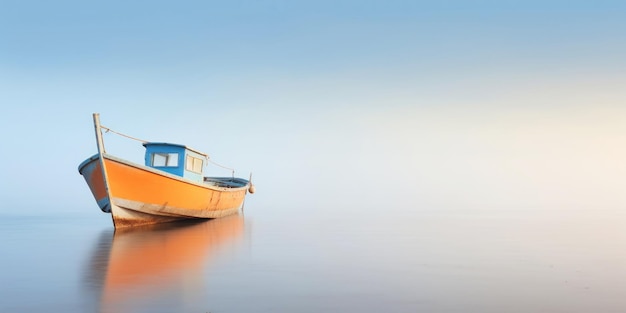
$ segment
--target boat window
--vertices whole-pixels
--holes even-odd
[[[174,167],[178,166],[178,154],[176,153],[154,153],[152,156],[152,166],[159,167]]]
[[[188,155],[186,158],[186,170],[192,171],[198,173],[202,173],[203,160],[198,158],[193,157]]]

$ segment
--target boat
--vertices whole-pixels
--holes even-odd
[[[94,112],[93,117],[98,153],[88,158],[79,165],[78,170],[85,180],[101,211],[111,215],[115,229],[168,222],[187,219],[208,219],[225,217],[242,211],[245,198],[248,193],[254,193],[255,188],[250,179],[236,178],[233,173],[231,177],[204,177],[204,168],[210,160],[208,155],[185,145],[161,142],[151,142],[140,140],[145,148],[144,164],[138,164],[105,152],[102,131],[113,131],[100,124],[99,114]],[[138,139],[118,133],[132,139]]]

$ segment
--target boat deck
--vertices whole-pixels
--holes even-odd
[[[245,179],[240,178],[226,177],[204,177],[204,183],[207,184],[219,187],[228,188],[238,188],[247,186],[249,181]]]

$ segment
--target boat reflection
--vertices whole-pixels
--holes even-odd
[[[113,234],[107,233],[103,235],[90,262],[88,276],[86,283],[99,292],[99,312],[116,312],[161,310],[173,306],[181,309],[200,304],[205,293],[203,270],[208,259],[217,256],[218,249],[229,247],[228,243],[241,236],[244,229],[244,222],[241,214],[222,218],[197,222],[183,222],[169,223],[136,229],[116,230]]]

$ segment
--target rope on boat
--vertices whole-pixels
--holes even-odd
[[[227,167],[223,165],[217,163],[213,161],[209,158],[207,156],[207,161],[219,167],[230,170],[233,178],[234,178],[234,176],[235,170],[233,168]]]
[[[109,128],[102,125],[100,125],[100,128],[105,130],[106,133],[111,132],[118,135],[134,140],[138,141],[142,143],[148,143],[149,141],[144,140],[140,139],[127,135],[117,132]],[[225,166],[213,161],[207,156],[207,161],[217,166],[231,171],[232,177],[234,178],[235,169]]]
[[[138,141],[142,142],[143,143],[147,143],[148,141],[143,140],[126,135],[115,131],[110,129],[111,128],[106,127],[102,125],[100,127],[105,130],[107,131],[105,132],[111,132],[124,137]]]

